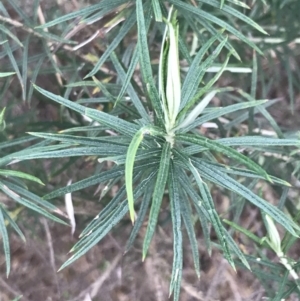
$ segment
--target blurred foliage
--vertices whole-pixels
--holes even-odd
[[[169,210],[174,232],[174,258],[170,292],[174,292],[174,301],[179,299],[182,264],[182,230],[183,224],[191,243],[196,272],[200,275],[199,258],[194,220],[199,218],[208,253],[214,248],[220,249],[233,267],[249,268],[263,284],[268,297],[278,301],[294,294],[300,295],[298,277],[299,262],[297,258],[289,258],[289,250],[297,243],[299,212],[297,200],[290,191],[299,187],[299,146],[297,122],[287,122],[273,116],[274,108],[284,108],[290,115],[297,114],[300,91],[299,0],[258,0],[244,1],[232,0],[152,1],[104,0],[87,4],[82,0],[67,9],[57,4],[36,0],[30,2],[30,9],[26,11],[24,3],[13,0],[0,2],[0,95],[1,105],[0,124],[1,130],[0,187],[2,191],[0,205],[0,229],[7,266],[7,275],[10,270],[9,225],[25,240],[17,223],[20,210],[24,206],[57,222],[65,223],[60,218],[66,215],[58,208],[61,203],[57,196],[80,193],[90,196],[95,192],[94,186],[104,185],[106,189],[95,193],[107,206],[83,230],[81,237],[72,250],[74,254],[63,266],[70,264],[85,253],[111,230],[129,212],[134,225],[127,247],[129,248],[144,221],[148,224],[142,257],[145,257],[155,230],[161,206]],[[260,234],[240,226],[247,201],[257,206],[263,222]],[[213,200],[213,189],[230,198],[230,209],[221,213]],[[233,238],[237,232],[253,245],[253,253],[244,254]],[[258,187],[268,187],[279,196],[277,203],[271,204],[262,198]],[[75,183],[56,189],[70,173]],[[109,192],[117,184],[119,188],[117,195],[110,197]],[[91,167],[78,177],[78,166]],[[275,254],[279,264],[267,255],[266,250]],[[218,239],[212,239],[211,225]],[[177,16],[168,13],[173,9],[177,12]],[[151,206],[149,218],[146,214]]]

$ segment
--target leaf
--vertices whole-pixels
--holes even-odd
[[[193,188],[191,185],[191,182],[187,176],[184,170],[181,170],[180,175],[179,173],[180,182],[184,190],[185,194],[189,195],[196,209],[202,229],[205,242],[208,253],[211,255],[211,247],[210,232],[210,228],[207,221],[211,222],[210,219],[209,215],[203,205],[203,202],[198,194]],[[179,163],[176,160],[175,163]],[[178,154],[178,152],[175,153]]]
[[[38,206],[32,202],[25,199],[10,189],[5,185],[1,182],[0,183],[0,188],[3,192],[14,200],[18,203],[44,216],[54,221],[62,224],[67,225],[67,223],[66,223],[60,219],[43,209]]]
[[[193,97],[197,90],[199,86],[202,77],[203,77],[205,71],[207,71],[203,69],[203,65],[199,66],[200,63],[209,49],[214,44],[216,40],[222,36],[223,31],[222,31],[215,35],[208,40],[200,49],[197,53],[190,66],[182,86],[182,99],[180,107],[180,109],[183,109],[190,99]],[[221,50],[222,48],[226,42],[226,40],[225,40],[218,46]]]
[[[67,107],[81,114],[91,118],[96,121],[108,126],[113,129],[125,135],[129,136],[133,136],[137,130],[137,126],[119,118],[103,112],[99,111],[95,109],[90,109],[83,106],[75,103],[64,98],[60,96],[47,91],[35,85],[34,84],[35,89],[42,94],[58,103]]]
[[[274,138],[259,136],[245,136],[241,137],[237,137],[223,138],[217,140],[219,144],[230,146],[237,146],[241,147],[248,146],[279,146],[300,146],[300,140],[298,139],[282,139]]]
[[[0,24],[0,31],[1,31],[11,38],[12,39],[21,47],[23,47],[23,45],[17,37],[18,36],[16,36],[12,33],[13,32],[9,30],[4,26]]]
[[[76,191],[83,189],[87,187],[95,185],[109,180],[119,176],[123,176],[125,173],[124,166],[118,166],[111,169],[92,176],[77,182],[65,187],[60,188],[44,196],[45,199],[50,199]],[[152,162],[148,162],[141,164],[140,164],[133,169],[136,171],[142,170],[146,168],[150,168],[157,165],[158,161],[153,160]]]
[[[25,41],[23,53],[22,71],[22,81],[24,89],[24,96],[23,101],[27,100],[26,99],[27,89],[28,71],[28,52],[30,36],[28,36]]]
[[[80,248],[76,251],[76,253],[72,256],[60,267],[59,271],[60,271],[64,268],[69,265],[82,256],[95,245],[105,236],[109,233],[112,229],[125,215],[128,211],[128,204],[127,200],[125,200],[119,205],[109,217],[109,218],[103,221],[95,231],[91,231],[85,238],[84,243],[82,243]]]
[[[116,146],[120,146],[121,148],[128,145],[130,141],[127,137],[125,142],[121,139],[125,137],[117,136],[111,136],[91,137],[87,137],[71,135],[49,133],[33,132],[28,132],[28,134],[36,136],[41,138],[48,139],[56,141],[60,141],[65,143],[69,143],[71,145],[76,145],[95,146],[99,147],[103,146],[108,147],[113,144]]]
[[[214,205],[213,200],[208,187],[206,183],[202,181],[202,180],[197,170],[190,161],[190,164],[188,164],[189,168],[193,175],[199,188],[203,202],[205,208],[206,208],[208,215],[209,213],[210,220],[216,232],[218,238],[221,244],[221,247],[224,253],[225,257],[234,270],[235,270],[235,266],[229,249],[228,243],[225,237],[224,230],[224,228],[217,212]]]
[[[24,179],[25,179],[36,182],[42,185],[45,185],[41,180],[36,177],[23,172],[11,170],[4,170],[0,169],[0,175],[1,175],[5,177],[18,177]]]
[[[39,26],[36,28],[47,28],[67,21],[75,18],[80,17],[81,19],[80,18],[81,23],[84,23],[83,18],[84,20],[84,17],[96,12],[98,10],[100,10],[106,7],[112,10],[125,2],[124,0],[102,0],[101,2],[96,4],[85,7],[80,9],[80,10],[64,15],[53,20],[49,22]]]
[[[100,69],[103,64],[112,53],[118,46],[120,43],[126,36],[130,30],[136,22],[136,15],[134,11],[131,12],[131,13],[126,19],[123,25],[118,32],[117,36],[111,41],[109,45],[98,61],[95,65],[93,69],[84,77],[85,79],[89,77],[94,76]]]
[[[152,6],[154,13],[156,22],[162,22],[162,20],[163,18],[159,0],[151,0],[152,4]]]
[[[127,252],[133,243],[143,223],[150,204],[151,199],[154,187],[154,183],[153,181],[153,185],[149,184],[145,191],[137,217],[132,230],[130,234],[130,236],[126,245],[125,252]]]
[[[236,255],[241,261],[247,269],[251,271],[251,268],[248,262],[243,253],[238,246],[234,240],[224,227],[223,228],[224,232],[226,239],[225,237],[227,244],[228,242],[229,247],[233,253],[237,254]]]
[[[198,169],[202,176],[213,182],[234,192],[242,196],[253,204],[258,207],[264,212],[273,218],[276,222],[280,223],[283,227],[293,235],[297,237],[295,230],[299,231],[300,227],[293,221],[289,218],[281,211],[276,207],[270,204],[252,192],[252,191],[224,173],[215,168],[210,165],[208,166],[203,162],[193,158],[192,162],[194,166]]]
[[[165,191],[165,187],[168,177],[171,154],[171,150],[169,142],[165,142],[163,146],[161,158],[159,165],[158,173],[154,190],[152,199],[152,203],[150,213],[148,224],[144,240],[143,247],[143,260],[145,259],[150,243],[154,234],[161,205],[163,197]]]
[[[64,216],[64,213],[54,205],[51,203],[45,200],[33,193],[24,188],[5,180],[2,180],[2,183],[8,187],[11,190],[28,200],[32,201],[41,206],[45,207],[45,208],[63,216]]]
[[[10,262],[11,258],[10,253],[9,239],[7,231],[3,214],[2,210],[2,206],[0,206],[0,233],[2,237],[3,243],[3,247],[5,256],[6,268],[6,275],[8,278],[10,271],[10,267],[11,269]]]
[[[136,49],[133,55],[132,62],[126,74],[117,57],[115,53],[112,53],[110,57],[119,76],[123,82],[123,85],[118,97],[118,99],[116,102],[124,95],[126,89],[133,104],[139,113],[141,117],[145,119],[148,122],[152,121],[151,120],[149,115],[146,111],[142,102],[139,98],[133,87],[130,82],[130,80],[133,74],[134,70],[135,67],[138,62],[138,58],[139,60],[137,49]]]
[[[191,124],[186,127],[179,130],[179,132],[184,133],[188,132],[189,131],[210,120],[212,120],[224,115],[232,113],[239,110],[245,109],[251,107],[255,107],[259,105],[267,102],[267,100],[260,100],[262,101],[246,102],[240,103],[232,105],[230,105],[226,107],[221,107],[217,108],[210,113],[207,113],[202,116],[198,118]]]
[[[38,138],[27,136],[24,137],[16,138],[12,140],[8,140],[0,143],[0,148],[1,150],[9,147],[21,144],[25,144],[26,142],[30,142],[35,140]]]
[[[145,128],[141,128],[135,135],[132,140],[128,148],[126,157],[125,170],[125,179],[127,195],[129,211],[132,223],[134,223],[135,217],[134,205],[133,192],[133,181],[132,183],[133,175],[133,168],[135,160],[136,153],[139,146],[143,139],[146,130]]]
[[[222,65],[222,66],[220,69],[208,83],[206,83],[204,87],[198,92],[196,94],[188,103],[187,107],[191,107],[192,104],[196,103],[199,98],[210,90],[211,88],[217,81],[223,73],[226,68],[227,65],[230,57],[232,53],[230,53],[232,52],[228,53],[226,59]],[[218,89],[217,92],[221,92],[222,90],[223,89]],[[212,57],[210,57],[206,60],[208,60]],[[197,106],[196,107],[197,109]]]
[[[3,46],[4,50],[5,50],[8,57],[20,83],[20,84],[22,91],[22,99],[25,100],[25,94],[24,87],[21,74],[17,63],[15,57],[13,55],[12,50],[9,44],[8,43],[4,43]]]
[[[16,74],[16,72],[0,72],[0,78],[5,77],[6,77]]]
[[[86,228],[85,230],[85,234],[80,241],[76,243],[74,247],[70,250],[76,253],[67,261],[63,264],[60,270],[70,264],[76,260],[84,254],[102,239],[106,234],[110,232],[113,227],[121,220],[128,211],[128,202],[129,201],[125,200],[120,203],[118,199],[118,206],[114,206],[113,210],[109,210],[109,214],[101,219],[97,216],[93,221],[93,227],[89,226],[90,230],[86,234]],[[141,183],[140,183],[135,191],[134,198],[137,198],[141,196],[153,178],[156,173],[152,173],[152,174]],[[123,185],[120,190],[123,190],[125,193],[125,188]],[[121,198],[122,193],[120,193],[119,196]]]
[[[145,21],[145,17],[143,11],[143,5],[142,0],[136,0],[137,25],[138,27],[138,44],[139,58],[140,66],[144,84],[145,84],[148,94],[154,109],[157,117],[160,123],[163,124],[163,114],[158,93],[155,84],[151,68],[151,64],[148,47],[147,38],[147,33]]]
[[[178,0],[170,0],[170,3],[174,4],[175,7],[180,8],[185,11],[191,13],[212,23],[214,23],[222,28],[224,28],[228,31],[235,35],[237,37],[242,41],[247,44],[254,49],[259,53],[262,54],[262,51],[252,42],[238,30],[233,27],[226,22],[216,17],[210,13],[206,12],[200,8],[193,7],[192,5],[188,4],[185,3]]]
[[[182,200],[180,203],[181,208],[181,212],[185,226],[189,239],[191,246],[192,253],[193,257],[194,265],[198,278],[200,278],[200,265],[199,258],[200,258],[198,249],[198,245],[194,227],[192,220],[193,216],[191,207],[189,201],[187,197],[183,198],[181,194],[181,198]],[[178,169],[176,173],[179,173]]]
[[[216,90],[214,90],[207,94],[200,102],[185,118],[174,130],[176,130],[187,127],[188,126],[193,123],[198,116],[199,115],[200,115],[205,108],[213,98],[218,91]]]
[[[17,233],[24,242],[26,242],[26,239],[24,235],[17,224],[16,223],[12,217],[11,217],[9,212],[2,207],[1,209],[5,219],[6,219],[8,225],[9,223],[12,227]],[[19,213],[21,211],[22,207],[17,208],[18,211],[16,212]],[[14,212],[13,213],[14,215]]]
[[[244,14],[233,8],[225,4],[224,6],[224,0],[221,1],[223,2],[221,5],[221,10],[227,13],[232,16],[241,20],[244,22],[262,33],[267,35],[268,33],[258,24]],[[218,1],[214,0],[199,0],[197,1],[202,2],[210,5],[216,8],[218,8],[220,7],[220,3]]]
[[[165,88],[165,93],[162,93],[166,96],[168,119],[170,122],[170,127],[173,128],[179,111],[181,98],[181,92],[180,69],[179,61],[178,42],[178,38],[179,30],[178,25],[176,19],[176,11],[173,13],[171,9],[169,15],[169,20],[166,22],[168,30],[167,32],[168,46],[166,49],[167,53],[167,57],[163,57],[168,61],[162,64],[166,66],[165,74],[166,78],[164,90]],[[165,128],[169,129],[169,126]]]
[[[224,145],[222,145],[217,142],[207,138],[197,135],[197,136],[189,134],[184,134],[186,135],[177,135],[176,137],[179,141],[184,142],[188,142],[193,144],[197,144],[208,148],[211,150],[223,153],[224,154],[231,158],[232,158],[245,165],[251,169],[257,172],[257,173],[270,181],[271,181],[270,177],[269,176],[264,169],[247,157],[241,154],[235,150],[231,148]]]
[[[169,292],[169,296],[171,295],[174,289],[174,295],[173,300],[175,301],[179,300],[180,288],[182,275],[183,255],[183,245],[181,227],[181,222],[180,197],[178,187],[179,189],[179,183],[178,183],[173,164],[170,165],[169,190],[170,202],[172,222],[173,234],[173,263],[171,279]]]
[[[252,233],[252,232],[240,226],[235,223],[225,219],[223,219],[223,222],[229,225],[235,229],[236,230],[242,233],[249,238],[255,242],[260,245],[263,243],[263,238],[260,238]]]

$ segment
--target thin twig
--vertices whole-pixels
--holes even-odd
[[[61,294],[60,285],[59,287],[59,282],[57,274],[57,268],[56,266],[54,253],[52,237],[47,220],[45,219],[47,218],[42,218],[41,220],[44,227],[44,228],[46,235],[48,247],[49,249],[50,263],[53,270],[54,279],[56,283],[57,288],[57,292],[60,299]]]
[[[202,292],[197,291],[193,286],[186,282],[187,281],[182,280],[181,285],[181,286],[185,291],[186,293],[197,300],[202,301],[204,301]]]
[[[39,5],[37,10],[37,14],[40,22],[43,26],[46,22],[45,18],[40,5]],[[57,71],[55,74],[58,83],[62,88],[63,84],[62,77]],[[51,55],[54,63],[58,66],[58,59],[56,55],[54,54]],[[47,45],[51,50],[52,45],[53,45],[51,41],[50,43],[48,40]],[[49,32],[47,28],[42,29],[46,32]]]
[[[92,298],[96,297],[96,296],[98,293],[104,282],[108,279],[110,275],[115,269],[122,257],[122,255],[121,253],[117,255],[112,262],[105,272],[99,277],[87,288],[83,291],[75,298],[70,300],[71,301],[85,300],[83,299],[88,295]]]
[[[23,294],[22,293],[13,288],[0,277],[0,286],[1,286],[16,297],[20,296],[21,295]],[[21,299],[25,301],[30,301],[24,296],[21,297],[23,298]],[[2,292],[4,291],[2,290],[1,290]]]
[[[207,301],[211,299],[211,298],[217,290],[217,287],[222,280],[223,282],[224,276],[223,278],[224,271],[226,267],[226,263],[225,259],[221,259],[221,261],[219,264],[219,266],[211,282],[210,282],[211,284],[206,293],[205,300]]]

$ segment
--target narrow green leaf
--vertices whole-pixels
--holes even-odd
[[[30,175],[29,174],[18,171],[10,170],[4,170],[0,169],[0,175],[1,175],[5,177],[18,177],[24,179],[25,179],[36,182],[42,185],[45,185],[41,180],[34,176]]]
[[[200,49],[197,53],[190,66],[182,86],[182,99],[180,107],[180,109],[183,109],[190,99],[193,97],[197,90],[204,73],[203,72],[204,70],[199,65],[202,60],[209,49],[214,44],[216,40],[221,37],[224,31],[220,31],[217,35],[215,35],[206,42]],[[225,44],[226,42],[227,41],[223,42]]]
[[[206,163],[201,161],[197,159],[193,159],[192,162],[200,172],[202,176],[213,182],[234,192],[242,196],[253,204],[258,207],[264,212],[273,218],[276,222],[280,223],[283,227],[293,235],[297,237],[295,230],[300,231],[300,227],[293,221],[289,218],[281,211],[276,207],[270,204],[258,196],[246,187],[224,173],[215,168],[210,165],[206,165]]]
[[[193,216],[191,207],[188,199],[181,196],[182,200],[180,203],[181,208],[181,212],[187,233],[190,241],[193,258],[195,270],[198,277],[199,279],[200,277],[200,263],[199,258],[200,258],[198,249],[198,245],[197,241],[194,227],[192,221]]]
[[[250,231],[240,226],[235,223],[225,219],[223,219],[223,222],[229,225],[236,230],[242,233],[249,238],[255,242],[260,245],[262,245],[263,241],[263,238],[260,238],[254,234]]]
[[[251,271],[251,268],[247,260],[242,252],[234,240],[224,227],[223,228],[225,236],[225,238],[232,252],[236,254],[236,255],[241,261],[247,269]]]
[[[193,14],[201,18],[203,18],[210,22],[214,23],[222,28],[226,28],[225,29],[233,34],[241,40],[257,51],[258,53],[262,54],[262,51],[251,41],[238,30],[233,27],[226,22],[214,16],[213,14],[206,12],[200,8],[197,8],[189,4],[187,4],[178,0],[170,0],[170,2],[175,5],[174,6]]]
[[[151,0],[152,4],[152,6],[154,13],[156,22],[162,22],[162,18],[163,18],[159,0]]]
[[[240,137],[222,138],[217,140],[219,144],[230,146],[238,146],[242,147],[247,146],[295,146],[299,147],[300,145],[300,140],[298,139],[282,139],[274,138],[259,136],[242,136],[244,137]]]
[[[35,67],[31,76],[31,81],[32,85],[30,85],[27,97],[27,100],[30,105],[31,102],[34,89],[34,85],[32,84],[35,84],[38,74],[40,74],[42,65],[46,56],[45,54],[44,54],[35,65]]]
[[[13,154],[9,157],[11,157],[18,161],[30,160],[30,159],[53,158],[59,158],[85,156],[107,156],[108,154],[113,155],[118,155],[122,154],[126,151],[126,147],[121,145],[117,146],[117,148],[115,144],[107,144],[103,143],[101,146],[95,147],[83,147],[67,148],[62,150],[58,150],[41,152],[37,151],[36,153],[33,148],[31,154]],[[60,145],[63,147],[69,147],[69,145]]]
[[[17,37],[18,36],[16,36],[12,33],[13,32],[9,30],[4,26],[0,24],[0,31],[1,31],[11,38],[12,39],[21,47],[23,47],[23,45]]]
[[[136,48],[133,55],[132,61],[128,70],[126,74],[115,53],[113,52],[110,57],[119,76],[123,82],[123,85],[116,102],[115,105],[121,97],[123,97],[126,89],[132,102],[142,118],[149,122],[151,121],[149,115],[146,111],[142,102],[139,98],[133,87],[130,82],[130,80],[133,74],[135,66],[137,65],[139,57],[138,56],[138,52]]]
[[[141,71],[143,78],[149,97],[151,101],[157,117],[160,123],[163,124],[163,114],[158,93],[155,84],[152,72],[147,39],[147,33],[144,14],[143,9],[143,5],[142,0],[137,0],[136,3],[137,20],[138,32],[138,43],[139,59]]]
[[[8,277],[10,272],[11,264],[10,260],[11,260],[10,252],[9,239],[7,231],[3,214],[2,210],[2,206],[0,206],[0,233],[2,237],[3,243],[3,247],[5,256],[6,268],[6,276]]]
[[[146,130],[145,128],[141,128],[135,135],[132,140],[128,148],[126,157],[125,170],[125,177],[127,196],[130,216],[132,223],[134,223],[135,217],[134,205],[133,192],[133,170],[135,159],[136,153],[139,146],[143,139]]]
[[[250,18],[246,16],[246,15],[231,7],[227,5],[224,5],[225,0],[221,0],[221,7],[222,11],[223,11],[234,17],[239,19],[262,33],[267,35],[268,33],[258,24]],[[220,5],[219,1],[213,0],[199,0],[197,1],[202,2],[210,5],[219,9]]]
[[[123,83],[122,87],[117,98],[116,103],[121,100],[125,93],[128,88],[128,92],[128,93],[130,97],[132,98],[132,96],[130,96],[130,90],[134,90],[133,91],[135,94],[135,90],[133,88],[129,88],[130,87],[132,87],[132,85],[130,85],[130,81],[133,75],[138,63],[139,59],[138,47],[135,47],[134,51],[131,58],[131,61],[126,74],[125,73],[123,69],[119,71],[117,67],[115,66],[117,72]],[[111,58],[113,62],[113,58],[111,56]],[[122,67],[121,64],[120,67]]]
[[[265,178],[252,171],[248,169],[243,168],[239,168],[221,164],[219,163],[212,163],[211,161],[203,160],[205,163],[219,169],[221,171],[229,174],[238,175],[244,177],[254,178],[259,179],[263,179]],[[291,184],[279,178],[273,176],[269,176],[274,184],[277,184],[289,187],[291,187]],[[195,154],[199,153],[197,152],[187,152],[188,155]]]
[[[168,178],[169,168],[171,156],[171,150],[169,142],[165,142],[163,146],[162,153],[157,176],[155,187],[153,194],[152,203],[150,213],[149,220],[145,236],[143,246],[143,261],[145,258],[154,233],[157,222],[158,217],[162,201],[165,190],[165,186]]]
[[[22,78],[18,65],[14,56],[13,55],[10,45],[8,43],[4,43],[3,46],[3,47],[7,54],[13,68],[15,72],[20,83],[20,84],[22,91],[22,99],[25,99],[24,88]]]
[[[95,109],[90,109],[78,104],[73,102],[58,95],[56,95],[39,87],[34,84],[35,89],[42,94],[47,97],[81,114],[89,117],[96,121],[108,126],[113,129],[125,135],[129,136],[133,136],[137,129],[136,125],[128,122],[119,118],[103,112],[99,111]]]
[[[222,108],[216,108],[213,112],[205,114],[202,116],[196,119],[195,121],[185,128],[181,129],[180,133],[181,132],[185,133],[189,131],[210,120],[212,120],[224,115],[229,114],[234,112],[252,107],[256,107],[267,102],[267,100],[261,100],[259,101],[245,102],[232,105]]]
[[[245,165],[256,172],[261,175],[268,180],[271,181],[270,177],[265,170],[253,161],[247,157],[241,154],[235,150],[229,147],[223,145],[213,140],[197,135],[198,136],[187,134],[183,135],[178,135],[176,136],[178,140],[178,141],[191,143],[206,147],[214,151],[220,152],[226,155],[231,158],[232,158]]]
[[[145,149],[138,150],[136,155],[135,158],[135,162],[136,162],[147,159],[149,160],[154,158],[155,157],[159,157],[161,153],[159,149],[155,148],[151,149],[149,149],[143,150]],[[121,165],[126,163],[126,160],[127,156],[125,155],[120,155],[118,156],[106,157],[98,159],[99,164],[100,163],[106,161],[111,161],[118,165]]]
[[[200,91],[196,93],[194,97],[189,101],[187,106],[190,107],[197,102],[200,97],[209,91],[210,91],[211,88],[220,77],[224,71],[228,63],[230,57],[232,53],[230,52],[227,56],[226,60],[225,61],[220,69],[215,75]],[[217,92],[220,92],[222,90],[217,90]],[[202,99],[201,104],[203,101]]]
[[[27,200],[22,197],[21,197],[13,191],[7,187],[7,186],[0,182],[0,189],[7,195],[17,202],[26,207],[54,221],[65,225],[69,225],[68,224],[50,213],[43,209],[38,206],[32,202]]]
[[[115,209],[107,219],[103,221],[95,231],[91,231],[86,237],[83,244],[81,246],[77,251],[76,249],[76,253],[72,256],[60,267],[59,271],[61,270],[75,261],[83,255],[100,241],[106,234],[110,232],[115,225],[123,218],[128,211],[128,202],[129,201],[125,200]]]
[[[16,74],[16,72],[0,72],[0,78],[5,77],[6,77]]]
[[[136,22],[136,15],[135,11],[132,11],[131,13],[126,19],[124,23],[118,32],[117,36],[111,41],[109,45],[98,61],[95,65],[94,68],[84,77],[86,78],[90,77],[96,74],[100,69],[103,64],[109,57],[115,49],[116,48],[117,48],[120,43],[128,33]]]
[[[253,51],[253,70],[251,78],[251,95],[254,99],[256,98],[257,86],[257,77],[258,69],[257,60],[257,56],[255,51]],[[249,133],[252,134],[254,127],[254,109],[252,108],[250,108],[249,113],[249,118],[248,122],[249,126]]]
[[[28,69],[28,52],[30,36],[28,36],[25,41],[23,53],[22,71],[22,79],[24,90],[24,96],[23,101],[25,101],[26,100],[27,88]]]
[[[173,300],[175,301],[179,301],[180,288],[182,275],[183,255],[183,245],[181,227],[181,218],[180,197],[178,187],[179,189],[179,183],[178,183],[173,164],[171,164],[170,168],[169,187],[169,191],[171,212],[173,233],[173,263],[171,279],[169,293],[170,296],[174,289],[174,293]]]
[[[126,199],[126,189],[125,185],[122,185],[116,194],[104,208],[97,215],[85,228],[80,235],[80,238],[84,238],[97,229],[101,224],[104,220],[109,219],[111,214],[120,204],[122,202]],[[142,178],[144,171],[138,171],[134,176],[133,183],[137,184],[134,194],[135,197],[139,197],[145,188],[149,183],[149,181],[152,181],[155,175],[153,173],[150,173],[149,177],[145,178],[141,181],[138,181]],[[71,250],[72,251],[80,248],[80,245],[84,243],[83,239],[76,243]]]
[[[83,189],[87,187],[102,183],[115,178],[116,177],[123,176],[125,173],[124,166],[117,166],[109,170],[105,171],[82,180],[67,186],[58,189],[44,196],[45,199],[50,199],[76,191]],[[135,171],[144,170],[148,168],[152,168],[152,167],[157,165],[158,161],[153,160],[153,162],[148,162],[141,164],[140,164],[134,168]]]
[[[215,230],[219,240],[221,244],[221,247],[224,253],[225,257],[233,268],[234,270],[235,268],[234,264],[225,235],[223,226],[220,219],[215,207],[213,200],[208,187],[206,183],[202,181],[202,180],[199,173],[192,163],[190,161],[189,166],[190,170],[192,173],[195,179],[200,191],[204,206],[206,209],[210,217],[210,219]]]
[[[200,115],[205,108],[214,97],[215,95],[218,91],[216,90],[214,91],[212,91],[205,96],[199,103],[183,120],[174,130],[176,131],[182,128],[184,128],[188,126],[193,123],[198,116],[199,115]]]
[[[123,0],[104,0],[99,3],[82,8],[80,10],[72,12],[73,13],[66,14],[51,21],[45,24],[43,24],[39,26],[36,27],[39,28],[47,28],[67,21],[75,18],[80,17],[81,19],[80,18],[81,23],[84,23],[83,18],[86,16],[88,16],[93,13],[106,7],[108,7],[112,10],[120,5],[126,1]]]
[[[21,144],[23,144],[23,145],[28,142],[31,142],[37,139],[35,137],[25,136],[26,137],[17,138],[12,140],[8,140],[0,143],[0,149],[4,149],[9,147]]]
[[[95,137],[87,137],[71,135],[59,134],[40,132],[28,132],[28,134],[36,136],[41,138],[48,139],[56,141],[60,141],[65,143],[69,143],[72,145],[99,146],[98,147],[104,146],[108,146],[112,144],[117,145],[123,146],[127,146],[129,143],[131,141],[126,138],[126,142],[123,142],[122,139],[124,137],[116,136],[118,137],[113,136]]]
[[[140,206],[136,221],[135,222],[129,238],[125,248],[126,252],[129,250],[133,243],[143,223],[150,204],[151,199],[154,188],[154,181],[148,185],[144,194],[144,196],[141,202],[141,206]]]
[[[6,208],[4,208],[0,206],[5,219],[8,221],[8,222],[17,233],[24,242],[26,242],[26,239],[24,235],[17,224],[16,223],[10,215],[5,209]]]
[[[44,207],[45,208],[63,216],[64,216],[64,213],[54,205],[51,203],[45,200],[33,193],[27,190],[27,188],[24,188],[18,185],[5,180],[2,180],[2,183],[8,187],[8,188],[26,199],[30,201],[32,201],[39,205]]]
[[[200,198],[199,194],[195,191],[191,185],[191,182],[183,170],[181,170],[181,172],[179,176],[181,185],[183,186],[184,192],[186,196],[189,195],[194,205],[200,221],[206,246],[206,247],[209,254],[210,256],[212,251],[211,249],[210,230],[210,226],[208,225],[208,221],[211,222],[210,219],[209,215],[203,205],[203,201]],[[186,160],[183,162],[187,162]]]

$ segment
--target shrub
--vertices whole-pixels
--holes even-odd
[[[103,0],[99,3],[57,18],[37,29],[23,28],[43,38],[58,41],[68,51],[67,36],[55,36],[44,30],[52,26],[62,27],[65,22],[80,16],[80,24],[91,24],[105,17],[109,18],[101,30],[109,36],[109,42],[100,59],[95,62],[92,70],[85,69],[86,78],[76,82],[77,73],[68,84],[63,97],[33,83],[34,90],[64,107],[66,119],[71,123],[80,123],[78,127],[70,126],[53,134],[53,128],[48,127],[46,132],[32,131],[24,138],[3,142],[4,147],[14,144],[20,145],[40,139],[37,143],[18,151],[4,155],[0,161],[3,165],[35,159],[67,158],[87,156],[96,156],[102,169],[94,175],[46,194],[43,199],[15,182],[16,177],[41,183],[39,179],[23,172],[6,169],[2,171],[0,189],[14,200],[58,222],[62,221],[44,209],[63,215],[49,200],[101,183],[106,185],[107,191],[117,182],[119,190],[106,206],[83,230],[79,240],[72,249],[73,254],[60,268],[68,266],[98,243],[128,212],[133,225],[126,249],[131,247],[144,221],[148,224],[143,245],[143,259],[145,258],[155,231],[161,207],[170,209],[173,232],[173,267],[169,292],[179,301],[183,262],[182,231],[184,227],[190,241],[196,274],[200,277],[199,253],[193,219],[195,212],[200,221],[207,251],[211,254],[212,244],[218,248],[234,269],[236,265],[250,269],[256,259],[243,253],[232,237],[232,230],[238,231],[249,237],[258,247],[273,250],[285,268],[286,276],[277,296],[283,297],[299,291],[297,273],[293,264],[286,258],[286,254],[298,235],[297,215],[288,216],[283,210],[289,183],[269,174],[267,154],[275,157],[278,153],[291,157],[291,164],[296,172],[296,160],[300,141],[295,137],[284,134],[266,109],[276,101],[256,100],[258,75],[258,63],[256,52],[262,53],[259,47],[243,32],[254,29],[265,35],[265,30],[241,11],[249,7],[239,1],[202,1],[190,4],[184,1],[171,0],[163,3],[157,0],[136,2]],[[245,59],[252,59],[252,78],[249,95],[238,87],[216,85],[225,70],[233,68],[230,60],[241,58],[236,48],[245,48]],[[260,237],[237,224],[245,204],[245,199],[260,210],[266,229],[266,237]],[[257,181],[266,181],[271,185],[282,187],[284,192],[278,207],[274,206],[252,191]],[[232,220],[224,220],[217,211],[211,192],[211,187],[219,187],[223,194],[231,193],[233,210]],[[87,86],[102,92],[103,97],[96,99],[97,103],[112,104],[109,110],[101,110],[82,104],[94,102],[89,98],[78,101],[67,100],[71,89],[81,87],[83,95],[90,95]],[[0,228],[3,240],[8,274],[10,269],[10,253],[5,218],[22,237],[21,231],[4,206],[0,204]],[[8,43],[4,42],[4,48],[22,87],[22,96],[26,99],[26,71],[28,44],[28,38],[25,45],[22,76]],[[253,131],[254,115],[259,112],[264,115],[277,133],[278,138],[271,138]],[[101,80],[102,67],[108,59],[112,63],[116,81],[113,85]],[[120,50],[127,35],[131,37],[136,24],[137,30],[137,44],[124,53]],[[190,52],[187,43],[186,35],[191,35],[195,42],[199,39],[201,46],[199,50],[193,46]],[[203,133],[198,129],[213,120],[219,129]],[[247,120],[249,133],[241,136],[235,128]],[[213,67],[217,58],[222,62],[214,76],[207,77],[207,71]],[[208,106],[217,96],[228,102],[227,106]],[[162,41],[159,50],[148,39],[149,29],[157,42],[158,38]],[[15,35],[3,27],[2,31],[16,43],[21,43]],[[261,264],[261,270],[253,271],[261,278],[264,267],[270,260],[266,258]],[[275,222],[281,225],[285,232],[281,241]],[[279,278],[283,271],[275,265],[270,268]],[[211,225],[218,239],[218,244],[211,242]],[[60,73],[47,47],[57,78]],[[224,126],[219,119],[225,116],[231,121]],[[159,66],[153,65],[153,57],[159,56]],[[210,35],[197,32],[201,25]],[[110,169],[104,168],[107,161],[115,163]],[[232,19],[238,20],[239,30],[232,25]],[[235,45],[232,35],[243,42]],[[91,57],[81,54],[81,58],[89,62]],[[6,71],[1,76],[12,76],[12,71]],[[257,1],[255,9],[259,9],[263,1]],[[76,52],[85,42],[71,50]],[[138,64],[140,77],[135,77]],[[237,72],[244,72],[243,68],[237,66]],[[181,67],[183,60],[189,67]],[[292,87],[289,96],[294,96]],[[65,32],[70,31],[71,23]]]

